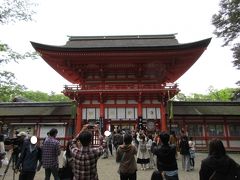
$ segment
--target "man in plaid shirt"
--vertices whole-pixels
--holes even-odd
[[[74,180],[98,180],[97,166],[97,162],[100,157],[103,153],[103,148],[101,143],[99,147],[93,148],[91,144],[92,140],[92,132],[88,130],[90,126],[87,124],[88,125],[84,125],[81,131],[78,136],[74,139],[71,146],[70,145],[70,149],[73,159],[73,166]],[[100,132],[98,128],[98,126],[94,126],[94,131],[98,130],[100,137]]]
[[[42,160],[43,168],[45,168],[45,180],[50,180],[51,173],[53,174],[54,178],[54,180],[59,180],[58,174],[58,170],[59,164],[58,157],[60,154],[60,144],[58,140],[56,138],[57,133],[58,133],[57,129],[53,128],[54,129],[51,129],[49,133],[49,137],[44,141],[42,148]]]

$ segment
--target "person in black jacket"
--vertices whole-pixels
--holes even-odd
[[[16,169],[20,171],[19,180],[33,180],[37,171],[39,171],[41,167],[41,162],[42,152],[40,148],[36,143],[37,143],[35,139],[35,142],[33,141],[32,140],[34,136],[29,140],[30,139],[26,140],[25,141],[22,148],[20,157],[17,162]],[[36,140],[36,137],[35,138]]]
[[[189,148],[190,150],[188,139],[189,138],[185,135],[183,135],[180,140],[179,147],[180,153],[182,156],[182,167],[184,171],[188,171],[189,173],[190,169],[190,153]]]
[[[157,157],[157,167],[160,172],[163,172],[164,175],[166,180],[178,180],[178,168],[176,158],[176,146],[169,145],[169,137],[170,137],[168,133],[163,132],[163,133],[160,134],[160,137],[162,144],[161,146],[156,146],[158,145],[154,142],[153,141],[152,149],[153,155],[154,153]]]
[[[226,152],[223,144],[221,140],[217,139],[214,139],[210,142],[209,147],[209,154],[207,158],[202,161],[200,170],[199,172],[200,180],[239,180],[240,178],[240,166],[232,159],[228,156],[227,157]]]
[[[117,134],[116,132],[113,136],[113,144],[117,152],[118,146],[123,144],[123,135],[121,134],[121,130],[119,129],[117,129]]]

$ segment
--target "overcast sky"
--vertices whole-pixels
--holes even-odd
[[[34,51],[31,46],[30,41],[53,45],[63,45],[67,40],[69,35],[87,36],[106,35],[135,35],[166,34],[177,33],[177,38],[180,43],[189,43],[211,37],[213,38],[208,48],[199,59],[177,82],[182,92],[186,94],[197,93],[207,93],[209,86],[219,89],[230,87],[236,87],[235,83],[239,80],[240,72],[233,67],[232,60],[232,53],[229,47],[221,47],[223,43],[221,39],[217,39],[213,34],[214,28],[211,24],[212,15],[219,10],[219,0],[155,0],[77,0],[39,0],[39,4],[36,8],[36,13],[33,22],[25,22],[8,25],[0,26],[0,40],[19,52],[30,51]],[[63,86],[70,83],[64,79],[58,74],[39,57],[37,60],[26,60],[18,64],[12,63],[3,67],[5,69],[15,73],[17,79],[20,84],[24,84],[29,90],[39,90],[48,93],[52,91],[59,93],[63,90]]]

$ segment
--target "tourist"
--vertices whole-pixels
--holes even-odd
[[[157,170],[154,170],[151,176],[151,180],[163,180],[163,177],[161,172]]]
[[[200,170],[199,174],[200,178],[200,180],[235,180],[233,179],[239,180],[240,178],[240,166],[232,159],[226,154],[226,151],[223,144],[221,140],[217,139],[214,139],[210,142],[209,147],[209,154],[207,158],[202,161]]]
[[[24,146],[24,144],[28,142],[29,140],[29,138],[26,132],[22,131],[20,132],[16,131],[16,136],[17,136],[15,140],[16,143],[17,141],[17,146],[13,146],[13,153],[12,153],[14,161],[13,161],[15,164],[15,168],[16,166],[20,156],[21,151]]]
[[[97,135],[98,133],[98,138],[101,139],[101,134],[99,129],[97,125],[94,125],[94,130],[90,129],[90,128],[89,124],[85,124],[79,134],[73,139],[72,144],[70,147],[71,154],[73,158],[73,164],[74,162],[73,170],[74,178],[72,179],[79,180],[98,180],[97,166],[97,162],[100,157],[103,153],[103,148],[101,142],[98,147],[92,147],[91,143],[92,141],[92,136],[93,130]]]
[[[117,129],[117,131],[113,136],[113,145],[114,145],[116,152],[118,147],[118,146],[123,144],[123,135],[121,134],[121,130],[119,129]]]
[[[70,145],[73,143],[70,141],[68,141],[65,151],[63,153],[63,163],[62,168],[59,169],[59,178],[62,180],[73,180],[73,170],[72,172],[73,166],[73,160],[70,150]]]
[[[59,164],[58,157],[60,154],[60,144],[58,140],[56,138],[58,131],[57,129],[53,128],[52,128],[49,133],[49,136],[45,141],[42,146],[42,161],[43,167],[45,170],[45,180],[50,180],[51,173],[53,175],[54,179],[55,180],[59,180],[58,173]]]
[[[112,146],[113,144],[113,139],[112,132],[107,138],[108,149],[110,152],[111,156],[113,156]]]
[[[184,171],[189,172],[190,170],[190,156],[188,138],[186,135],[182,135],[180,141],[179,145],[180,153],[182,156],[182,168]]]
[[[142,132],[141,131],[138,138],[137,138],[139,142],[138,150],[137,155],[137,163],[141,165],[141,170],[146,170],[147,163],[148,165],[150,161],[150,156],[147,150],[147,144],[146,135]]]
[[[147,146],[147,150],[149,154],[149,168],[152,169],[155,167],[154,156],[151,150],[152,145],[153,141],[153,137],[152,134],[150,134],[148,135]]]
[[[175,145],[177,149],[178,147],[178,137],[177,139],[175,131],[171,131],[170,133],[170,137],[169,144],[171,145]]]
[[[47,137],[44,138],[42,142],[44,145],[44,143],[50,136],[50,132],[47,132]]]
[[[157,157],[157,169],[164,174],[165,179],[168,180],[178,180],[178,168],[175,153],[176,155],[176,146],[169,145],[169,139],[170,137],[168,133],[162,132],[160,135],[160,139],[162,143],[161,147],[160,145],[159,147],[156,142],[153,142],[152,151]]]
[[[136,180],[137,178],[137,173],[136,175],[137,167],[136,161],[135,158],[136,153],[137,155],[137,150],[135,146],[131,144],[132,142],[132,136],[130,133],[126,133],[124,136],[124,144],[119,146],[118,150],[117,148],[116,158],[116,162],[118,162],[120,163],[119,168],[120,180]]]
[[[70,145],[73,143],[70,141],[68,141],[65,151],[63,153],[63,166],[66,166],[66,164],[71,164],[72,165],[73,164],[73,160],[70,150]]]
[[[137,140],[138,132],[134,131],[132,131],[132,135],[133,141],[132,139],[132,143],[138,150],[139,141]]]
[[[5,159],[6,155],[4,141],[4,135],[2,134],[0,134],[0,169],[2,166],[2,160]],[[2,175],[1,173],[0,175]]]
[[[36,172],[40,170],[42,162],[42,153],[41,149],[37,144],[37,138],[34,136],[32,136],[31,139],[24,143],[24,145],[22,148],[21,154],[18,160],[16,167],[17,170],[20,171],[19,178],[19,180],[33,180],[35,176]]]
[[[103,157],[101,158],[105,159],[108,158],[109,153],[108,148],[109,150],[109,145],[108,136],[106,136],[105,133],[102,140],[103,142],[102,141],[103,153]]]
[[[171,131],[170,133],[170,137],[169,144],[172,145],[176,146],[176,159],[178,156],[179,147],[178,143],[178,139],[176,135],[175,131]]]
[[[190,137],[189,140],[189,146],[190,150],[189,148],[190,158],[190,169],[193,170],[195,165],[195,142],[194,142],[192,137]]]

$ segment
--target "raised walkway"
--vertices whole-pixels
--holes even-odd
[[[98,162],[98,168],[99,180],[120,180],[118,172],[117,174],[118,165],[115,161],[115,157],[110,156],[109,158],[105,159],[100,159]],[[186,172],[182,170],[181,158],[179,155],[178,164],[179,172],[179,176],[180,180],[198,180],[199,178],[199,171],[202,158],[203,159],[208,155],[205,153],[198,153],[196,154],[195,165],[196,163],[194,171]],[[140,171],[140,166],[138,166],[137,176],[137,180],[150,180],[153,171],[152,169],[148,169],[144,171]],[[44,170],[42,167],[40,171],[36,173],[35,180],[44,180]],[[4,180],[13,180],[13,172],[10,165],[9,171],[8,169]],[[240,163],[240,154],[229,154],[233,159],[239,163]],[[7,166],[3,166],[0,170],[0,174],[4,172]],[[15,175],[15,180],[18,180],[18,174]],[[61,160],[61,156],[60,155],[59,160]],[[2,178],[0,175],[0,180],[2,180]],[[53,177],[51,177],[51,180],[53,180]]]

